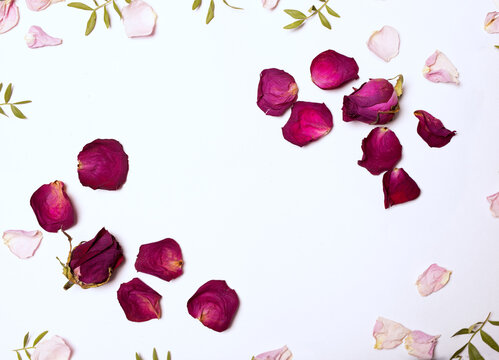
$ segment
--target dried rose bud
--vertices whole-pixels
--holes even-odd
[[[484,25],[484,29],[489,33],[499,33],[499,12],[495,11],[493,12],[489,12],[486,16]]]
[[[358,74],[359,68],[354,58],[350,58],[332,50],[328,50],[321,53],[313,59],[310,68],[312,80],[320,89],[334,89],[352,80],[359,78]]]
[[[426,61],[423,70],[423,76],[430,81],[437,83],[441,82],[446,83],[455,83],[457,86],[459,83],[459,74],[455,66],[451,62],[446,55],[438,50],[436,50]]]
[[[129,321],[138,322],[142,322],[154,319],[159,319],[161,316],[161,312],[160,301],[162,296],[141,280],[137,278],[135,278],[128,282],[121,284],[117,292],[117,298]]]
[[[359,165],[367,169],[372,175],[377,175],[394,168],[401,158],[402,154],[402,147],[397,137],[394,132],[385,127],[377,127],[371,131],[367,137],[363,139],[362,144],[363,155],[362,160],[357,161]]]
[[[267,115],[276,116],[280,116],[297,100],[298,88],[293,76],[282,70],[272,68],[263,70],[260,75],[260,79],[258,87],[257,104],[260,109]]]
[[[81,184],[95,189],[116,190],[120,188],[126,181],[129,167],[128,162],[128,156],[124,151],[122,146],[117,140],[111,139],[97,139],[92,142],[84,146],[82,150],[78,155],[78,174]]]
[[[401,78],[400,76],[396,88],[388,80],[382,79],[372,79],[365,83],[358,89],[348,96],[344,96],[343,105],[343,119],[345,122],[356,121],[360,121],[364,123],[374,125],[378,124],[382,125],[391,121],[399,110],[398,100],[401,95]],[[400,88],[398,87],[400,82]]]
[[[31,206],[41,227],[48,232],[55,232],[68,229],[75,224],[75,213],[73,207],[64,187],[64,182],[55,180],[53,183],[43,185],[34,192],[30,200]]]
[[[442,122],[427,112],[422,110],[418,110],[413,113],[419,120],[417,128],[417,132],[426,143],[431,147],[440,148],[448,144],[451,140],[456,134],[456,131],[451,131],[445,128]]]
[[[35,253],[38,248],[43,237],[42,233],[38,231],[9,230],[3,233],[4,244],[8,246],[10,251],[20,259],[26,259],[32,257]]]
[[[418,278],[416,283],[418,291],[422,296],[427,296],[439,290],[445,286],[448,282],[451,274],[451,271],[439,266],[436,264],[432,264]]]
[[[392,349],[400,345],[405,337],[410,333],[410,330],[406,328],[399,323],[393,321],[382,317],[378,317],[375,324],[373,331],[373,335],[376,340],[375,349]]]
[[[416,199],[420,194],[420,189],[414,180],[405,172],[403,168],[396,168],[385,173],[383,177],[384,203],[386,209],[392,206],[410,201]]]
[[[331,113],[325,104],[298,101],[293,105],[291,115],[288,121],[282,129],[283,136],[288,141],[296,145],[301,147],[319,139],[329,133],[333,126],[333,118]]]
[[[293,356],[291,352],[288,348],[287,346],[282,347],[282,348],[267,352],[261,354],[254,357],[254,360],[292,360]]]
[[[429,360],[433,359],[433,355],[437,340],[441,335],[433,336],[429,335],[419,330],[415,330],[410,332],[410,333],[404,341],[405,347],[409,354],[416,357],[421,360]]]
[[[195,294],[188,300],[187,306],[189,314],[193,317],[197,319],[207,327],[218,332],[222,332],[229,328],[238,309],[239,305],[239,300],[237,294],[233,289],[229,288],[226,282],[222,280],[210,280],[199,288]]]
[[[169,281],[178,277],[183,273],[182,267],[184,263],[180,246],[174,239],[168,238],[157,242],[141,245],[139,251],[135,264],[135,267],[137,271],[156,276],[164,280]]]

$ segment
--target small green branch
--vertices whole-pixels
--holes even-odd
[[[323,11],[325,8],[329,15],[340,18],[340,15],[333,10],[328,4],[330,0],[320,0],[323,4],[317,8],[314,4],[308,11],[310,13],[307,17],[303,12],[297,10],[289,9],[283,11],[292,17],[292,18],[298,20],[285,26],[284,25],[284,29],[295,29],[303,25],[308,20],[316,15],[318,15],[322,25],[330,30],[332,28],[330,23]]]

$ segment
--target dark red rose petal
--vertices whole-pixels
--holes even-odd
[[[359,67],[354,59],[343,55],[332,50],[327,50],[315,57],[311,64],[310,68],[312,80],[316,85],[322,89],[333,89],[338,87],[349,81],[360,78],[358,75]]]
[[[445,128],[442,122],[427,112],[423,110],[418,110],[413,113],[417,117],[419,121],[417,128],[417,132],[426,143],[431,147],[440,148],[448,144],[455,135],[456,135],[456,131],[451,131]]]
[[[397,137],[394,132],[385,127],[377,127],[371,131],[367,137],[363,139],[362,144],[363,156],[362,160],[357,161],[359,165],[367,169],[372,175],[378,175],[394,168],[401,158],[402,154],[402,147]]]
[[[297,100],[298,88],[293,76],[282,70],[272,68],[261,71],[260,78],[258,87],[257,104],[260,109],[267,115],[276,116],[282,115]]]
[[[157,242],[141,245],[139,251],[135,264],[135,267],[137,271],[156,276],[164,280],[169,281],[178,277],[183,273],[182,267],[184,263],[180,246],[175,240],[168,238]]]
[[[413,200],[419,197],[420,193],[420,189],[414,180],[405,172],[403,168],[396,168],[385,173],[383,177],[384,203],[386,209],[392,206]]]
[[[161,295],[154,290],[138,278],[135,278],[130,281],[121,285],[117,293],[118,300],[125,313],[126,316],[129,321],[138,322],[142,322],[154,319],[159,319],[161,316],[161,309],[160,305]]]

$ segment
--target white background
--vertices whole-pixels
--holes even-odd
[[[57,4],[40,13],[30,12],[20,0],[21,21],[15,29],[1,36],[1,81],[15,83],[13,101],[31,99],[34,103],[20,107],[30,119],[0,118],[0,168],[0,229],[40,229],[28,201],[38,186],[56,180],[64,181],[78,214],[78,224],[68,231],[77,241],[91,240],[103,225],[114,234],[124,248],[126,260],[109,284],[98,289],[63,291],[64,278],[55,256],[66,257],[68,248],[64,235],[46,233],[36,256],[23,262],[12,255],[4,245],[0,249],[0,358],[15,359],[11,349],[19,346],[26,330],[36,334],[46,329],[67,339],[74,351],[73,360],[133,359],[136,350],[149,360],[154,346],[163,359],[170,349],[175,360],[249,360],[251,356],[287,344],[297,359],[410,359],[403,347],[388,351],[373,350],[372,328],[378,315],[390,318],[410,328],[441,335],[435,358],[447,359],[466,339],[449,339],[452,332],[485,318],[489,311],[499,321],[499,220],[491,217],[485,197],[499,191],[498,138],[499,68],[499,37],[483,31],[485,13],[496,10],[492,0],[471,1],[433,0],[339,0],[330,4],[343,18],[331,20],[333,31],[328,31],[314,18],[296,32],[281,29],[292,20],[281,11],[287,7],[307,11],[313,0],[283,0],[274,12],[263,9],[259,1],[231,1],[245,8],[241,13],[217,2],[215,19],[208,27],[204,23],[208,2],[197,12],[190,11],[191,1],[150,1],[159,16],[155,37],[128,40],[116,14],[112,13],[112,30],[105,30],[101,12],[93,35],[83,36],[88,13]],[[416,201],[384,210],[381,176],[373,176],[358,165],[361,141],[373,127],[341,121],[342,96],[372,77],[390,78],[402,73],[406,79],[400,112],[390,125],[404,146],[401,166],[418,182],[423,194]],[[278,118],[265,116],[255,104],[260,71],[273,66],[290,72],[299,84],[299,100],[325,102],[334,115],[334,128],[328,136],[303,149],[284,141],[280,132],[290,113]],[[127,183],[119,192],[95,191],[79,185],[75,158],[84,145],[97,138],[118,138],[131,159]],[[201,284],[211,279],[225,279],[239,294],[241,305],[232,327],[221,335],[205,327],[188,315],[185,303]],[[169,283],[145,274],[137,274],[133,266],[139,245],[172,236],[181,245],[185,260],[185,275]],[[143,323],[128,323],[115,297],[119,285],[137,276],[162,294],[163,318]],[[309,66],[315,55],[330,48],[357,59],[360,79],[336,90],[322,91],[310,81]],[[416,133],[417,120],[411,113],[419,108],[430,112],[459,134],[443,149],[430,149]],[[372,32],[387,24],[399,29],[401,41],[400,55],[387,64],[370,53],[365,43]],[[425,61],[437,48],[446,54],[460,71],[461,85],[430,83],[420,74]],[[433,261],[454,271],[446,288],[424,299],[418,294],[414,282]],[[63,46],[29,50],[22,39],[31,25],[40,25],[51,35],[64,38]],[[479,345],[487,360],[499,357]]]

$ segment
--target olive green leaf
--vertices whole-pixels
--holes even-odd
[[[106,24],[106,28],[109,28],[110,26],[110,17],[108,12],[107,7],[104,6],[104,17],[103,15],[105,26]]]
[[[26,117],[16,106],[11,104],[11,110],[16,117],[22,119],[26,119]],[[26,346],[25,344],[24,347]]]
[[[36,346],[44,337],[48,332],[49,331],[45,331],[43,332],[36,337],[33,343],[33,346]]]
[[[16,351],[17,356],[18,360],[22,360],[22,358],[19,352]]]
[[[197,9],[201,6],[201,2],[203,1],[199,0],[194,0],[193,4],[192,5],[192,10],[196,10]]]
[[[113,7],[115,11],[120,17],[121,20],[122,18],[122,14],[118,6],[114,0],[113,1]]]
[[[85,35],[88,36],[94,29],[96,24],[97,16],[95,9],[91,14],[87,23],[87,25]]]
[[[284,29],[293,29],[297,28],[304,23],[304,20],[300,20],[296,21],[292,23],[285,26],[284,25]]]
[[[499,45],[495,45],[495,48],[499,49]]]
[[[136,354],[136,360],[142,360],[141,356],[137,353]]]
[[[331,25],[330,23],[324,15],[319,11],[318,14],[321,22],[323,26],[329,29],[331,29]]]
[[[66,5],[69,7],[71,7],[84,10],[90,11],[94,10],[92,8],[85,4],[80,2],[73,2]]]
[[[211,0],[210,3],[206,19],[206,24],[209,24],[214,17],[214,15],[215,5],[214,0]]]
[[[27,100],[23,101],[15,102],[12,104],[18,105],[23,104],[27,104],[33,102],[30,100]]]
[[[482,330],[480,330],[480,334],[483,341],[485,343],[491,347],[493,349],[498,352],[499,352],[499,346],[495,341],[489,334]]]
[[[224,4],[231,8],[238,10],[243,10],[243,8],[238,7],[231,5],[225,0],[223,0]]]
[[[4,96],[5,103],[8,103],[10,101],[12,94],[13,90],[12,89],[12,85],[10,82],[6,89]]]
[[[172,352],[168,351],[167,356],[167,360],[171,360],[171,353]]]
[[[3,83],[0,83],[0,91],[1,91],[3,87]]]
[[[0,114],[7,116],[3,109],[0,107]]]
[[[295,19],[307,19],[307,16],[301,12],[297,10],[290,9],[286,9],[283,11]]]
[[[335,17],[340,18],[340,15],[337,13],[331,8],[327,5],[325,6],[327,11],[330,15],[331,15]]]
[[[27,358],[31,360],[31,356],[29,352],[25,349],[25,351],[24,349],[26,356],[29,357]]]
[[[153,350],[153,360],[159,360],[156,349],[154,347]]]
[[[463,346],[454,353],[450,359],[451,360],[457,358],[461,354],[468,344],[466,344]]]
[[[469,334],[470,332],[468,328],[464,328],[462,329],[461,329],[451,336],[452,337],[454,337],[460,335]]]
[[[27,332],[24,337],[23,342],[23,348],[27,346],[29,338],[29,332]],[[8,102],[8,100],[5,101]]]
[[[485,360],[479,352],[477,348],[471,343],[469,343],[468,349],[469,359],[472,360]]]
[[[496,326],[499,326],[499,321],[496,321],[488,320],[489,323]],[[499,46],[498,44],[497,46]]]

